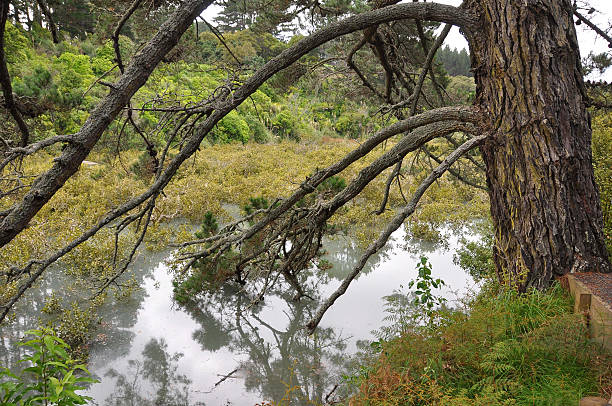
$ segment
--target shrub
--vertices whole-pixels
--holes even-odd
[[[612,112],[606,114],[598,115],[593,118],[593,126],[592,149],[594,174],[596,183],[598,184],[603,215],[604,225],[604,235],[610,256],[612,256]]]
[[[299,135],[297,131],[298,125],[298,121],[294,114],[287,110],[283,109],[275,116],[271,123],[274,133],[281,138],[288,138],[297,141],[300,139]]]
[[[334,128],[341,136],[346,137],[353,139],[360,138],[363,134],[364,128],[367,124],[367,117],[359,113],[355,112],[349,112],[341,115],[336,122]]]
[[[213,142],[220,143],[228,143],[234,141],[238,141],[244,144],[249,140],[250,129],[246,121],[235,111],[232,111],[222,119],[211,133]]]

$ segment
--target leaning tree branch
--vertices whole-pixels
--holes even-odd
[[[28,144],[30,136],[29,130],[18,109],[13,96],[11,81],[7,66],[5,50],[5,28],[8,16],[10,2],[7,0],[3,0],[0,11],[0,83],[4,97],[4,105],[13,117],[21,133],[20,146],[24,147]]]
[[[264,242],[260,249],[246,261],[250,261],[260,255],[268,256],[272,262],[281,259],[277,267],[296,290],[298,298],[305,295],[297,282],[295,272],[305,267],[317,254],[327,221],[336,213],[338,209],[357,196],[373,180],[383,171],[400,160],[408,153],[417,149],[430,140],[457,131],[474,131],[475,126],[469,123],[454,121],[445,121],[430,124],[420,127],[403,138],[392,148],[359,172],[357,176],[341,191],[325,203],[315,203],[309,208],[290,207],[281,213],[287,216],[271,225],[267,235],[262,236]],[[190,254],[192,265],[195,259],[207,259],[215,252],[209,263],[216,263],[216,258],[231,248],[235,242],[239,246],[248,242],[254,235],[250,233],[257,225],[262,232],[267,218],[265,218],[250,229],[229,236],[225,236],[217,243],[199,252]],[[243,259],[233,271],[234,276],[239,277],[246,263]],[[287,241],[292,241],[289,253],[285,249]],[[279,250],[284,250],[281,256]],[[270,271],[274,268],[267,267]]]
[[[485,134],[470,139],[453,152],[437,167],[428,176],[418,187],[411,200],[391,221],[376,241],[369,246],[351,272],[338,288],[323,304],[316,313],[312,320],[307,323],[306,327],[309,334],[312,334],[320,322],[325,313],[333,304],[337,299],[345,293],[349,285],[361,271],[370,257],[380,250],[386,243],[393,232],[397,230],[403,223],[415,210],[420,199],[428,188],[461,156],[484,141],[488,136]]]
[[[228,90],[223,90],[207,113],[207,117],[187,140],[168,166],[147,191],[110,212],[95,226],[45,261],[29,261],[29,270],[35,263],[41,266],[18,291],[0,315],[0,322],[5,318],[12,306],[46,269],[52,263],[92,236],[102,227],[141,204],[166,186],[183,162],[197,151],[201,142],[218,121],[239,105],[275,73],[289,66],[311,50],[337,37],[375,25],[399,19],[412,18],[447,22],[460,26],[469,33],[477,26],[477,19],[465,9],[434,3],[411,3],[392,6],[364,13],[333,23],[298,42],[268,62],[251,76],[246,82],[230,95]],[[80,164],[91,150],[104,131],[137,90],[143,85],[154,68],[175,44],[197,15],[211,4],[213,0],[191,0],[177,11],[161,26],[159,31],[134,57],[114,89],[92,112],[75,138],[75,142],[67,147],[51,169],[39,176],[21,202],[16,203],[0,224],[0,248],[8,243],[25,228],[31,219],[77,170]],[[267,216],[279,215],[282,204]],[[294,205],[299,198],[287,204],[286,209]],[[256,232],[255,226],[250,232]]]
[[[594,31],[608,42],[608,47],[612,49],[612,37],[611,37],[605,32],[576,10],[573,11],[574,15],[582,22],[583,22]]]
[[[354,162],[363,157],[384,141],[395,135],[415,129],[446,122],[477,123],[480,118],[478,111],[472,107],[449,107],[432,110],[396,123],[378,132],[349,153],[341,160],[326,168],[318,171],[304,181],[291,196],[283,200],[262,219],[239,235],[229,235],[223,238],[207,249],[194,256],[201,258],[205,257],[218,250],[222,247],[240,240],[248,240],[293,207],[300,200],[313,191],[325,180],[341,172]],[[371,179],[374,172],[378,175],[383,170],[396,162],[413,148],[417,148],[424,142],[428,141],[431,136],[440,135],[439,131],[435,133],[431,131],[423,131],[419,134],[411,134],[403,138],[397,145],[360,173],[359,179]],[[334,205],[336,209],[351,198],[344,195],[336,198]],[[359,184],[351,184],[343,191],[353,193],[359,189]]]
[[[52,168],[38,177],[29,192],[23,197],[22,201],[15,204],[8,215],[0,222],[0,247],[4,246],[23,230],[34,216],[77,170],[104,132],[135,93],[146,81],[154,69],[168,51],[174,47],[183,33],[190,25],[194,18],[202,12],[214,0],[190,0],[177,10],[160,28],[158,32],[133,58],[116,85],[109,93],[94,109],[75,137],[73,141],[56,160]]]

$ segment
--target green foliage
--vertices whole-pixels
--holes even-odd
[[[173,296],[175,301],[184,305],[188,303],[199,295],[206,294],[206,292],[216,289],[223,283],[229,280],[233,275],[233,269],[239,259],[239,254],[232,250],[228,250],[213,261],[206,259],[197,260],[188,274],[184,275],[177,275],[173,281]]]
[[[470,77],[458,75],[456,76],[452,76],[446,88],[446,92],[450,97],[453,103],[460,104],[465,104],[473,102],[475,95],[476,87],[474,79]]]
[[[76,393],[77,391],[85,389],[84,384],[98,382],[90,377],[85,365],[78,364],[70,358],[67,351],[69,346],[49,329],[27,330],[26,334],[34,337],[21,345],[28,348],[31,353],[20,361],[25,367],[20,375],[13,374],[6,368],[0,369],[0,399],[2,405],[11,406],[21,405],[25,406],[46,405],[69,406],[86,404],[90,398]]]
[[[219,143],[228,143],[234,141],[238,141],[244,144],[249,140],[250,129],[246,121],[236,112],[236,111],[232,111],[222,119],[211,133],[212,141]]]
[[[380,340],[387,341],[403,335],[423,328],[431,330],[436,328],[440,321],[440,311],[446,302],[445,298],[434,293],[434,289],[438,289],[445,285],[444,281],[438,278],[434,279],[431,275],[432,268],[426,256],[422,256],[416,266],[418,273],[417,277],[409,282],[408,289],[416,289],[407,294],[402,292],[402,285],[390,295],[383,297],[385,310],[384,325],[372,333]],[[375,347],[381,346],[382,341],[374,341]]]
[[[604,229],[604,236],[607,246],[609,255],[612,257],[612,113],[596,115],[593,119],[592,153],[593,157],[593,165],[595,180],[599,188],[601,206],[602,206]]]
[[[460,245],[453,257],[453,262],[471,275],[477,283],[483,280],[492,279],[495,275],[495,266],[492,255],[493,239],[493,234],[492,225],[489,221],[480,223],[476,228],[480,238],[475,241],[462,237],[458,240]]]
[[[299,141],[300,137],[297,131],[298,121],[294,114],[292,114],[289,110],[283,109],[274,117],[271,123],[272,129],[276,135],[281,138],[286,138],[291,139],[295,141]]]
[[[260,121],[258,117],[255,117],[249,114],[248,114],[243,117],[247,123],[253,137],[252,138],[256,143],[263,144],[269,141],[269,134],[267,129],[264,124]]]
[[[600,386],[611,379],[609,367],[612,362],[612,354],[589,340],[587,328],[581,315],[572,313],[572,299],[559,285],[547,292],[531,291],[521,294],[511,290],[496,290],[485,287],[481,294],[457,310],[444,310],[440,312],[440,323],[432,329],[407,328],[402,336],[382,344],[380,358],[369,367],[374,372],[361,381],[360,392],[354,400],[355,404],[452,405],[476,404],[481,405],[565,405],[576,404],[582,396],[601,392]]]
[[[583,59],[583,68],[585,75],[588,75],[595,71],[600,75],[603,75],[608,68],[612,65],[612,57],[608,53],[604,52],[596,54],[591,51],[587,57]]]
[[[216,219],[214,215],[211,211],[207,211],[204,216],[202,222],[200,231],[196,232],[195,235],[197,238],[202,239],[207,238],[215,234],[218,230],[218,224]]]
[[[260,197],[249,197],[249,203],[243,206],[243,211],[247,216],[252,214],[258,210],[266,209],[270,206],[268,201],[265,197],[260,196]]]
[[[431,278],[431,265],[426,257],[423,255],[417,265],[418,275],[416,279],[409,282],[408,288],[416,287],[414,303],[418,306],[422,306],[427,314],[432,315],[434,308],[442,305],[447,301],[441,296],[437,296],[432,293],[432,288],[437,289],[445,285],[444,280]]]
[[[452,49],[447,45],[439,49],[436,53],[436,60],[442,64],[450,76],[473,76],[470,70],[471,66],[470,57],[466,49],[462,49],[459,51],[456,49]]]
[[[357,139],[363,136],[365,131],[365,128],[368,122],[368,117],[360,113],[356,112],[348,112],[342,114],[337,120],[334,126],[334,128],[339,135],[352,139]]]
[[[317,191],[324,193],[330,193],[334,195],[338,193],[343,190],[346,186],[346,180],[339,176],[335,175],[326,179],[317,186]]]
[[[5,46],[6,62],[10,65],[24,62],[28,57],[31,47],[31,45],[22,29],[18,28],[9,22],[7,22],[5,26]]]

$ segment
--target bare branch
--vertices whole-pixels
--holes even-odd
[[[415,114],[417,109],[419,96],[421,93],[424,82],[428,72],[431,68],[431,65],[436,52],[443,42],[452,28],[452,24],[446,24],[443,30],[432,47],[429,51],[420,73],[420,75],[412,95],[408,98],[412,103],[410,114],[412,116]],[[398,177],[401,171],[402,161],[399,161],[396,165],[394,169],[387,180],[383,197],[381,204],[376,214],[379,215],[384,212],[387,204],[393,179]]]
[[[142,2],[142,0],[135,0],[130,7],[122,17],[116,26],[112,36],[113,44],[117,66],[118,66],[121,73],[124,73],[124,66],[122,60],[120,49],[119,38],[120,33],[123,27]]]
[[[473,187],[484,191],[488,191],[487,187],[480,184],[475,181],[469,179],[462,175],[458,170],[454,170],[453,168],[449,167],[448,172],[462,182],[468,185]],[[425,144],[422,148],[426,155],[435,161],[436,163],[440,164],[444,161],[432,153]]]
[[[391,221],[376,241],[369,246],[353,269],[351,273],[342,283],[339,287],[323,304],[319,309],[311,321],[307,323],[306,327],[309,333],[312,334],[320,322],[325,313],[333,304],[337,299],[345,293],[350,284],[361,271],[370,257],[377,252],[385,245],[392,233],[400,227],[408,216],[414,212],[421,197],[433,182],[437,179],[460,157],[468,151],[475,147],[485,140],[487,136],[486,134],[471,139],[464,143],[461,147],[454,151],[436,168],[429,175],[418,187],[411,200]]]
[[[9,149],[6,153],[7,157],[0,164],[0,172],[6,167],[6,165],[15,159],[20,156],[30,155],[35,153],[42,149],[48,147],[57,143],[71,143],[75,141],[74,135],[57,135],[29,145],[26,147],[17,147]]]
[[[583,22],[608,42],[608,47],[612,49],[612,38],[608,34],[598,27],[588,19],[581,14],[576,10],[574,10],[574,15],[582,22]]]

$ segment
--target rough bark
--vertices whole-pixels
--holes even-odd
[[[553,278],[570,272],[585,271],[610,272],[611,268],[604,243],[602,215],[592,169],[590,120],[585,104],[585,93],[570,0],[473,0],[466,5],[481,16],[479,35],[470,38],[472,60],[477,86],[477,104],[490,115],[493,134],[481,147],[486,169],[495,234],[494,256],[499,278],[523,291],[529,287],[543,288],[549,286]]]

